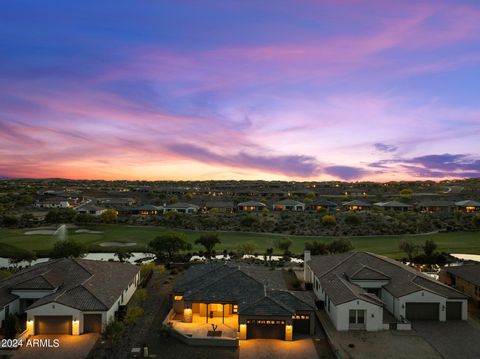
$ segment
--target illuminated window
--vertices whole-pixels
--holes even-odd
[[[233,313],[238,313],[238,305],[234,304],[233,307]]]
[[[223,310],[222,305],[223,304],[209,304],[209,311],[221,311]]]
[[[175,301],[179,301],[183,299],[183,296],[179,295],[175,295],[174,298]]]

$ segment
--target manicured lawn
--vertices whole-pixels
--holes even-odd
[[[386,236],[364,237],[350,237],[356,251],[369,251],[400,259],[404,255],[398,249],[399,242],[403,239],[408,239],[420,244],[427,239],[433,239],[438,245],[438,250],[453,253],[459,253],[480,254],[480,232],[458,232],[454,233],[444,233],[425,235]],[[164,228],[117,225],[89,225],[82,228],[103,232],[98,234],[82,233],[77,233],[72,228],[68,232],[68,237],[80,241],[89,245],[91,251],[97,251],[104,252],[113,251],[116,247],[102,247],[97,244],[104,242],[134,242],[138,244],[134,247],[126,247],[133,251],[143,251],[149,241],[168,230]],[[236,232],[218,232],[222,243],[216,248],[217,252],[224,250],[235,250],[239,244],[254,240],[257,246],[257,251],[260,255],[265,252],[266,248],[273,247],[277,238],[288,237],[292,239],[293,243],[291,250],[298,255],[303,252],[305,242],[315,239],[326,242],[332,239],[328,237],[289,236],[273,234],[263,234]],[[40,256],[47,255],[56,240],[54,236],[48,235],[24,235],[25,230],[0,229],[0,256],[7,257],[27,249],[34,251]],[[185,235],[192,244],[202,232],[182,230],[177,230]],[[203,248],[194,245],[193,249],[197,251]]]

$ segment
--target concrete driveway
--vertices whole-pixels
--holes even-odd
[[[318,356],[315,347],[311,338],[302,339],[291,341],[286,341],[270,339],[251,339],[243,341],[240,341],[240,359],[318,359]]]
[[[38,339],[49,340],[48,342],[43,342],[53,345],[55,339],[58,339],[59,347],[42,347],[38,346],[28,347],[24,344],[22,348],[15,352],[12,359],[82,359],[86,358],[88,354],[94,346],[100,336],[97,334],[84,334],[79,336],[65,335],[43,335],[31,336],[29,339],[32,344],[36,343],[32,340]]]
[[[446,359],[480,358],[480,323],[469,320],[467,321],[428,322],[417,322],[413,323],[413,328],[417,334],[424,338],[428,342]]]

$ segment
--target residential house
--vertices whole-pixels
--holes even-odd
[[[256,201],[246,201],[248,202],[244,202],[238,203],[237,207],[239,211],[244,212],[250,212],[259,211],[265,208],[266,208],[266,204]]]
[[[353,330],[361,330],[374,331],[405,326],[410,321],[423,320],[442,321],[467,319],[467,297],[462,293],[421,273],[410,267],[389,258],[365,252],[347,253],[318,256],[310,256],[310,251],[305,251],[304,279],[306,283],[311,283],[316,296],[322,303],[335,328],[340,331]]]
[[[304,211],[305,209],[305,203],[289,199],[285,199],[274,203],[272,207],[274,211]]]
[[[205,323],[228,325],[231,330],[237,332],[239,339],[263,338],[291,340],[298,334],[313,334],[315,329],[315,321],[313,305],[313,299],[308,292],[297,293],[286,289],[285,282],[282,271],[272,271],[263,266],[255,266],[214,263],[191,266],[185,273],[182,279],[178,281],[172,293],[173,310],[177,315],[177,319],[183,323],[193,323],[192,326]]]
[[[119,309],[127,304],[135,291],[140,280],[139,267],[126,263],[63,258],[41,263],[22,270],[0,281],[0,323],[10,313],[19,314],[26,319],[26,326],[29,335],[50,334],[69,334],[78,335],[84,333],[94,332],[101,333],[108,322],[114,320]]]
[[[417,204],[416,207],[420,212],[425,213],[451,213],[455,207],[455,206],[454,202],[450,201],[440,201],[430,200],[426,200]]]
[[[192,214],[197,213],[200,207],[198,205],[187,203],[177,202],[179,203],[169,204],[165,204],[164,207],[164,213],[173,212],[183,213],[188,214]]]
[[[446,267],[440,272],[440,281],[448,285],[450,285],[459,290],[469,297],[469,307],[470,311],[478,316],[480,313],[480,264],[475,264],[471,265],[467,265]]]
[[[57,198],[49,198],[37,201],[34,206],[37,208],[67,208],[71,207],[71,205],[70,201],[65,198],[61,197]]]
[[[467,200],[463,201],[455,202],[455,206],[460,210],[467,213],[479,212],[480,210],[480,202],[475,201],[471,200]]]
[[[210,202],[206,202],[205,207],[204,206],[205,211],[210,211],[212,210],[224,213],[233,213],[234,209],[234,204],[233,202],[225,201],[208,201]]]
[[[350,211],[361,211],[370,209],[372,206],[370,203],[358,200],[352,200],[354,201],[345,202],[342,204],[344,209]]]
[[[374,203],[374,206],[381,208],[387,211],[408,211],[412,209],[412,205],[411,205],[397,201],[389,201],[387,202],[380,202]]]
[[[332,213],[336,211],[337,205],[335,202],[327,201],[329,200],[319,199],[321,200],[316,200],[312,202],[307,205],[307,209],[315,211],[319,211],[324,210]]]
[[[135,215],[151,216],[158,215],[163,213],[164,209],[162,206],[156,206],[148,204],[145,204],[139,207],[132,208],[131,213]]]
[[[106,207],[112,208],[130,206],[134,205],[137,201],[133,198],[99,198],[98,200],[97,198],[97,203]]]
[[[86,214],[95,215],[93,216],[98,216],[107,211],[107,209],[94,204],[90,202],[79,206],[75,208],[75,211],[79,213]]]

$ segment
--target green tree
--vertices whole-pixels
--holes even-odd
[[[71,223],[77,214],[73,209],[69,208],[57,208],[55,209],[51,209],[47,214],[45,217],[45,221],[48,223],[56,223],[54,224],[63,223]]]
[[[200,245],[202,245],[205,249],[206,254],[207,258],[211,258],[213,249],[214,249],[215,245],[220,244],[221,242],[217,234],[213,233],[205,233],[200,236],[195,242],[195,244]]]
[[[114,254],[115,258],[116,256],[120,262],[125,262],[132,258],[133,256],[132,252],[125,249],[118,249]]]
[[[328,250],[326,244],[317,240],[313,240],[315,241],[307,242],[305,244],[305,250],[309,250],[311,253],[311,255],[323,255],[328,254]]]
[[[85,213],[79,213],[75,216],[74,220],[76,223],[83,224],[87,224],[92,222],[95,218],[93,215]]]
[[[3,218],[2,223],[3,221],[3,226],[7,227],[8,228],[13,228],[17,227],[19,223],[19,219],[17,217],[9,215],[4,215]]]
[[[192,247],[190,243],[187,242],[184,236],[175,232],[166,232],[149,242],[148,246],[155,254],[158,260],[162,260],[164,259],[168,262],[172,261],[172,260],[179,252],[184,251],[191,250]]]
[[[2,329],[6,339],[13,339],[17,336],[15,335],[20,332],[21,328],[20,324],[19,319],[16,315],[11,313],[11,314],[7,315],[3,322]]]
[[[429,239],[427,239],[422,247],[425,254],[428,257],[432,256],[436,249],[437,249],[437,245],[433,240]]]
[[[237,250],[238,251],[240,255],[250,255],[254,254],[255,250],[256,250],[256,246],[255,242],[251,241],[248,241],[238,245]]]
[[[52,251],[50,255],[51,258],[67,258],[71,257],[76,258],[81,257],[88,252],[88,248],[82,243],[70,239],[68,240],[61,240],[56,242]]]
[[[336,217],[332,215],[324,215],[321,219],[322,224],[329,226],[333,226],[336,225]]]
[[[400,195],[402,199],[406,200],[410,200],[412,198],[413,192],[411,189],[405,188],[400,191]]]
[[[101,219],[103,223],[114,223],[116,220],[118,216],[118,212],[116,210],[112,209],[107,209],[107,210],[103,212],[100,216]]]
[[[345,218],[345,223],[349,225],[358,225],[360,222],[360,218],[356,215],[352,214],[348,214]]]
[[[144,312],[143,308],[137,305],[130,305],[127,307],[127,311],[124,318],[124,322],[127,324],[130,324],[136,321],[142,316],[143,316]]]
[[[283,251],[284,255],[288,255],[289,253],[289,249],[293,243],[293,241],[289,238],[280,238],[275,241],[275,247]]]
[[[418,252],[418,245],[417,245],[411,241],[406,240],[402,240],[399,244],[399,249],[406,253],[410,262],[412,262],[415,255],[416,256]]]
[[[333,240],[326,245],[327,250],[331,253],[345,253],[353,250],[354,249],[353,245],[350,240],[343,238]]]
[[[118,344],[122,336],[125,329],[125,325],[121,322],[115,320],[111,320],[106,326],[102,333],[102,337],[107,344],[107,348],[110,353],[111,354],[107,357],[116,358],[118,354],[120,346]]]

